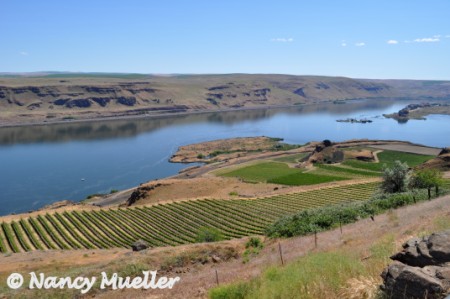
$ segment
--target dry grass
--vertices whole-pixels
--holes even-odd
[[[369,277],[359,276],[361,277],[351,278],[347,280],[346,284],[339,292],[339,297],[349,299],[375,299],[377,296],[379,288],[380,280],[373,277]]]

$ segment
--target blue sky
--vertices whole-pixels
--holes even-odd
[[[31,1],[11,0],[0,0],[0,72],[61,71],[163,73],[275,73],[342,76],[365,78],[450,79],[450,0],[419,1],[415,0],[370,0],[250,1],[216,1],[176,0],[158,1],[50,0]]]

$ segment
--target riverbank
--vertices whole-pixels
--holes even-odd
[[[5,127],[41,126],[45,125],[78,123],[89,122],[98,122],[133,119],[154,119],[188,115],[203,114],[221,112],[243,111],[250,110],[257,110],[298,107],[294,105],[270,105],[272,106],[254,107],[248,107],[234,108],[203,110],[197,111],[171,112],[147,114],[137,113],[133,110],[130,110],[128,114],[123,111],[115,112],[109,112],[112,115],[107,115],[108,111],[102,114],[97,113],[78,115],[75,117],[64,119],[24,119],[19,116],[15,115],[9,118],[4,116],[0,119],[0,128]]]
[[[272,105],[263,105],[247,107],[207,109],[199,110],[194,109],[185,111],[179,111],[173,112],[169,111],[157,113],[142,113],[139,109],[126,111],[83,112],[78,115],[62,116],[59,118],[48,118],[42,119],[31,116],[32,120],[27,116],[16,115],[6,112],[0,112],[0,128],[28,127],[33,126],[40,126],[64,124],[70,124],[127,120],[161,119],[181,116],[198,115],[216,113],[236,112],[245,111],[257,111],[283,109],[292,108],[311,107],[328,104],[339,105],[332,100],[325,100],[317,102],[288,104]],[[389,101],[389,98],[356,98],[343,100],[346,103],[369,100],[376,100]],[[394,100],[404,100],[395,98]]]

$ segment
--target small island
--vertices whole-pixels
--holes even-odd
[[[387,118],[392,118],[400,122],[406,122],[411,119],[422,120],[426,120],[425,116],[432,114],[439,114],[450,115],[450,104],[446,103],[420,103],[416,104],[410,104],[395,113],[382,115]]]
[[[367,119],[360,119],[348,118],[346,119],[340,119],[335,121],[339,122],[354,123],[371,123],[374,121]]]

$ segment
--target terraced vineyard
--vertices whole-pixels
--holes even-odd
[[[146,207],[89,211],[74,211],[42,215],[8,223],[2,222],[0,232],[0,251],[4,253],[52,249],[89,249],[98,248],[102,249],[118,247],[129,248],[134,241],[142,239],[154,247],[194,243],[199,229],[203,227],[212,227],[221,231],[226,238],[239,238],[245,236],[263,234],[266,227],[282,215],[295,213],[303,209],[352,201],[368,199],[376,188],[377,183],[366,183],[336,187],[332,187],[311,191],[250,200],[246,199],[226,200],[199,200],[179,202]]]

